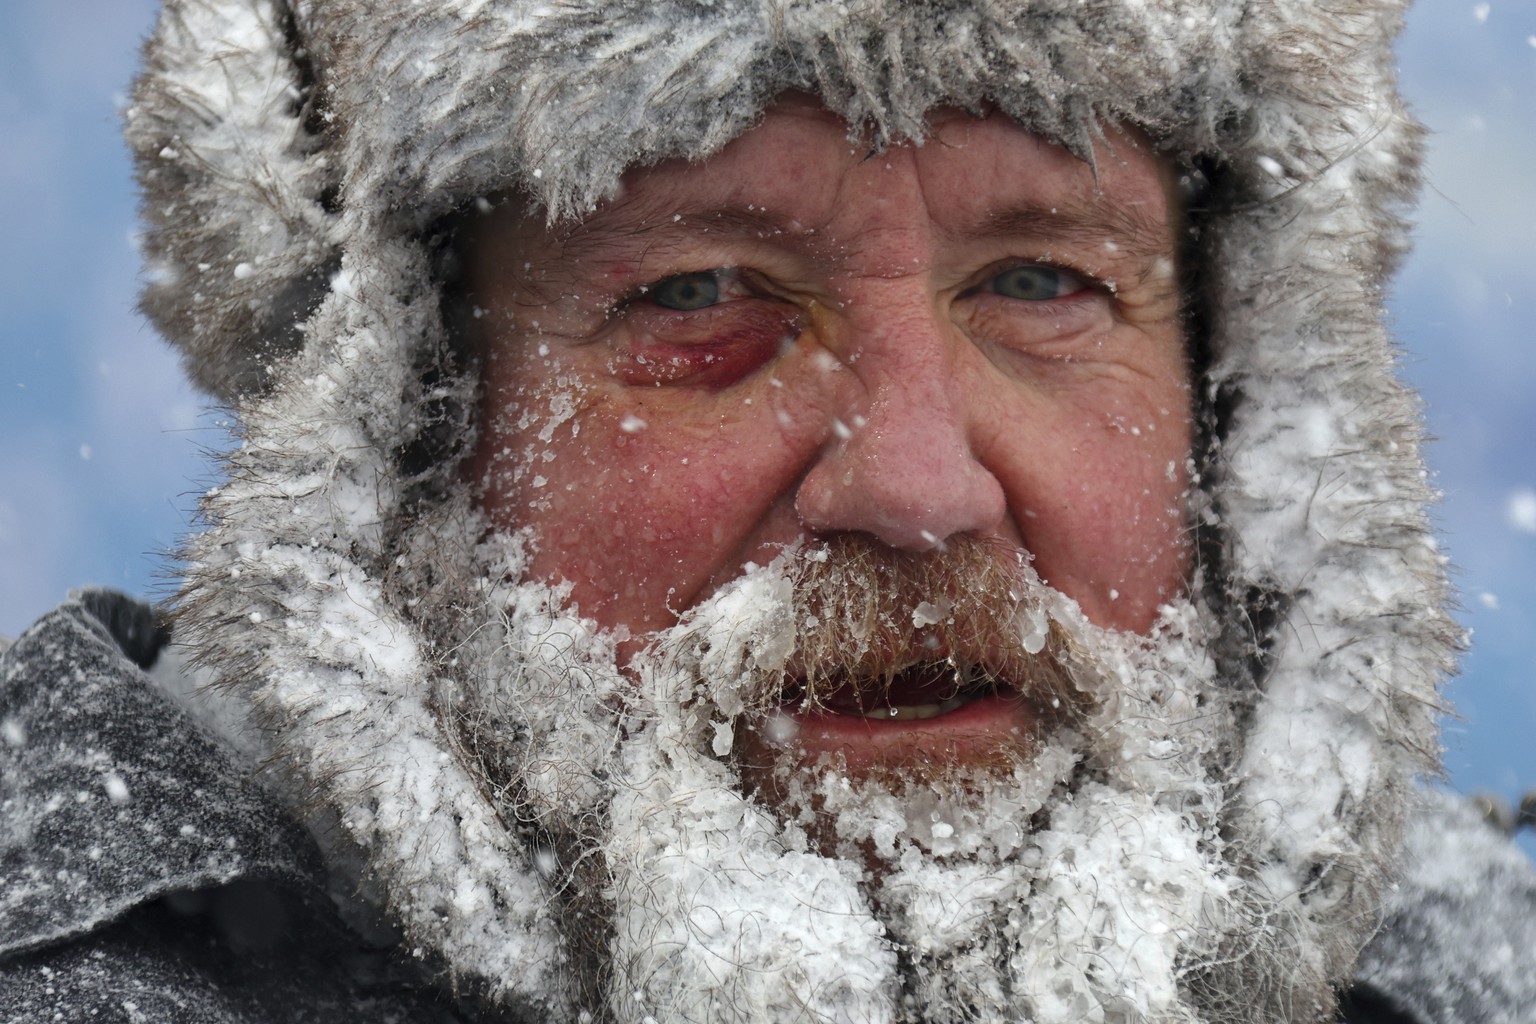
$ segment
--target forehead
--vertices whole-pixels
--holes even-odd
[[[854,243],[920,215],[939,239],[1014,234],[1090,236],[1159,255],[1170,249],[1173,214],[1171,167],[1136,130],[1107,127],[1090,164],[996,113],[979,118],[954,110],[938,110],[930,116],[931,133],[921,142],[899,141],[878,151],[815,101],[795,98],[771,106],[758,125],[701,162],[672,160],[626,173],[619,195],[579,222],[556,226],[549,238],[578,255],[586,245],[602,246],[618,238],[645,236],[647,244],[664,245],[667,238],[701,230],[818,240],[825,246]]]

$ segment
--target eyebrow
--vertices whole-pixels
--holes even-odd
[[[1105,202],[1079,201],[1066,205],[1055,206],[1028,202],[990,213],[970,230],[973,236],[987,238],[1025,237],[1040,240],[1060,240],[1077,245],[1100,245],[1110,241],[1132,257],[1149,258],[1171,255],[1175,248],[1176,210],[1171,210],[1169,222],[1160,222],[1149,214],[1143,204],[1114,204]]]
[[[691,211],[668,208],[663,200],[633,210],[611,209],[608,217],[590,218],[558,233],[558,242],[564,253],[580,257],[600,254],[603,249],[627,240],[647,239],[648,243],[663,246],[691,238],[701,231],[708,233],[718,230],[725,237],[761,239],[779,235],[794,235],[800,232],[791,219],[758,207],[747,208],[735,205],[726,205]]]
[[[992,239],[1026,238],[1036,242],[1058,242],[1068,246],[1097,247],[1111,241],[1126,255],[1143,260],[1174,254],[1176,222],[1162,223],[1148,213],[1143,204],[1120,204],[1088,200],[1055,205],[1026,201],[988,212],[970,227],[946,232],[950,237]],[[611,222],[594,225],[591,219],[574,224],[558,239],[564,253],[578,257],[600,256],[604,249],[638,239],[647,239],[647,247],[680,244],[700,233],[718,232],[724,238],[760,240],[780,236],[809,240],[818,238],[814,228],[807,230],[792,219],[763,208],[730,204],[689,211],[668,208],[663,199],[632,210],[613,209]],[[602,230],[588,234],[595,225]]]

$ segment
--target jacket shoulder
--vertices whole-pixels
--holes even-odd
[[[344,926],[327,894],[324,869],[309,834],[254,779],[250,762],[199,724],[148,675],[169,636],[151,608],[122,596],[94,590],[74,596],[0,652],[0,1021],[80,1020],[177,1024],[316,1024],[356,1017],[379,1022],[436,1022],[460,1020],[416,970]]]
[[[165,642],[166,632],[148,607],[118,595],[95,591],[78,595],[41,619],[0,654],[0,921],[0,956],[31,949],[99,927],[139,905],[171,892],[206,888],[247,876],[297,880],[319,876],[318,855],[305,832],[251,780],[251,768],[197,727],[186,713],[152,685],[145,672]]]
[[[1375,1009],[1376,1016],[1360,1015],[1350,1020],[1436,1024],[1477,1021],[1481,1024],[1527,1024],[1536,1019],[1536,867],[1524,853],[1487,822],[1469,801],[1446,793],[1428,793],[1408,830],[1404,878],[1387,906],[1382,929],[1361,955],[1352,998]]]
[[[311,910],[282,887],[269,883],[239,881],[217,889],[179,895],[137,907],[112,924],[80,938],[0,961],[0,1019],[11,1021],[85,1020],[126,1024],[324,1024],[353,1018],[386,1024],[447,1024],[461,1020],[447,1003],[419,985],[419,979],[390,960],[387,952],[362,948],[319,920],[299,921]]]

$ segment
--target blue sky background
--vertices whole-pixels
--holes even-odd
[[[154,18],[154,0],[7,0],[0,10],[0,636],[13,635],[83,582],[109,584],[143,596],[164,594],[163,555],[188,528],[195,497],[213,478],[202,452],[224,443],[218,417],[182,381],[174,358],[133,310],[137,268],[133,188],[117,118],[141,41]],[[1536,11],[1536,3],[1429,0],[1414,9],[1399,49],[1405,93],[1433,133],[1415,254],[1398,280],[1391,307],[1409,378],[1424,392],[1434,444],[1428,457],[1445,497],[1437,518],[1462,594],[1461,623],[1473,632],[1471,649],[1450,692],[1460,714],[1446,726],[1447,767],[1453,786],[1515,799],[1536,782],[1536,456]]]

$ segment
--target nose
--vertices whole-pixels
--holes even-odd
[[[860,382],[861,399],[834,424],[834,435],[803,479],[796,495],[796,510],[804,527],[816,532],[858,531],[901,550],[922,551],[938,548],[956,534],[985,534],[997,528],[1006,514],[1006,498],[1000,483],[976,457],[972,444],[974,401],[955,374],[956,345],[970,342],[953,338],[934,312],[928,311],[854,330],[856,357],[843,361]]]

